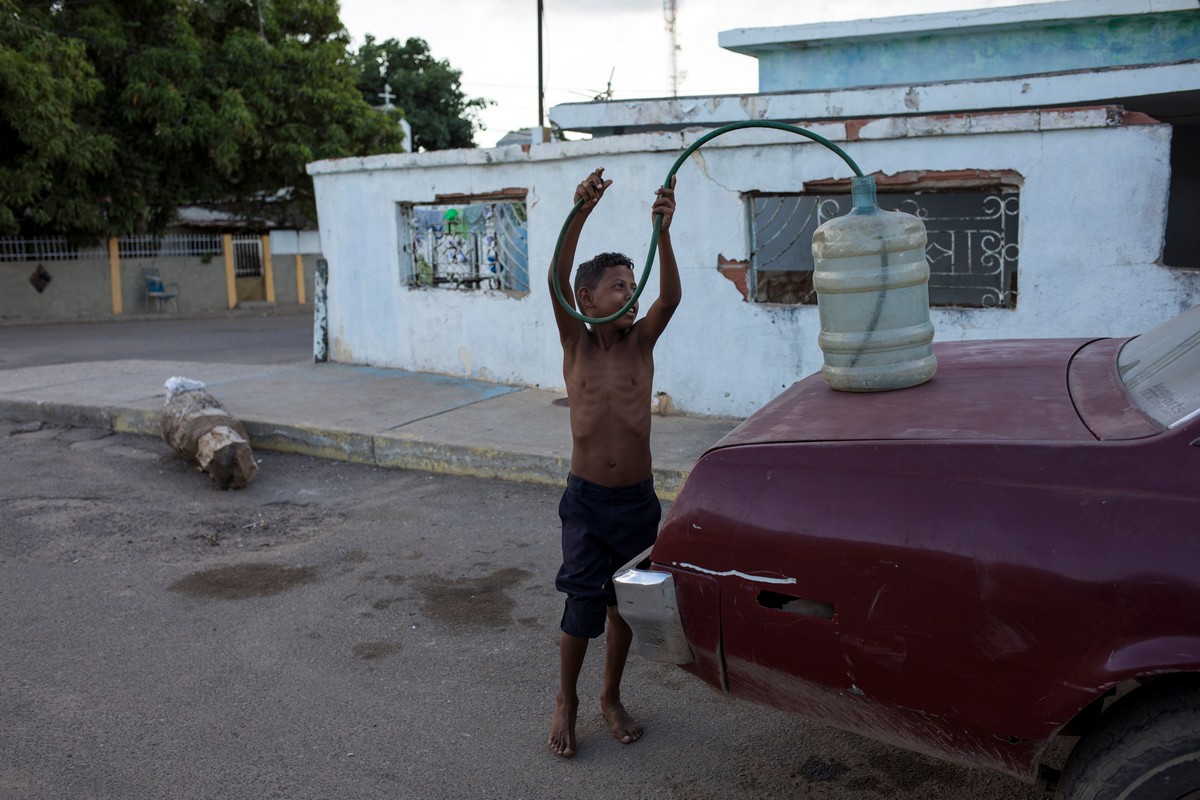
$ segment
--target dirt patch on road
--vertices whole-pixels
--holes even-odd
[[[172,590],[195,597],[223,599],[241,599],[274,595],[316,580],[316,570],[311,567],[290,567],[272,564],[240,564],[211,569],[191,574],[177,581],[170,586]]]
[[[424,599],[423,611],[431,619],[453,626],[503,626],[512,622],[512,613],[518,604],[507,592],[533,573],[516,567],[499,570],[481,578],[463,578],[453,579],[438,575],[423,575],[418,580],[418,587]]]
[[[161,509],[138,498],[120,499],[102,496],[77,496],[73,497],[37,497],[0,500],[0,515],[6,518],[5,535],[0,541],[0,557],[24,557],[39,561],[134,560],[149,556],[172,561],[182,557],[213,554],[229,549],[245,551],[283,548],[314,539],[329,522],[327,516],[300,505],[285,503],[239,510],[206,509],[201,502],[190,508]]]

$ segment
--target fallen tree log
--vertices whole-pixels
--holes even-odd
[[[167,398],[160,424],[163,439],[178,452],[195,463],[201,471],[207,472],[222,489],[233,489],[245,487],[256,476],[257,468],[246,432],[240,421],[230,415],[206,389],[203,383],[185,378],[171,378],[166,382]]]

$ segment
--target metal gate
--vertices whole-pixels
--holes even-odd
[[[261,277],[263,273],[263,254],[261,237],[250,235],[235,235],[232,240],[233,245],[235,277]]]

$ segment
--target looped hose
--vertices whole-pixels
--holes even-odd
[[[582,208],[585,199],[580,199],[570,211],[560,231],[550,268],[549,278],[558,302],[572,317],[589,324],[604,324],[620,318],[629,311],[638,300],[646,285],[657,250],[657,242],[662,223],[662,213],[655,215],[649,249],[642,274],[632,298],[619,310],[608,317],[594,318],[583,315],[568,303],[557,275],[557,267],[564,239],[570,223]],[[735,130],[758,127],[782,130],[806,137],[825,146],[844,160],[858,177],[864,176],[861,169],[842,149],[825,138],[806,129],[777,122],[761,120],[751,120],[734,123],[718,128],[703,136],[688,147],[676,160],[665,178],[662,188],[670,188],[672,179],[678,170],[690,155],[701,146],[716,137]]]

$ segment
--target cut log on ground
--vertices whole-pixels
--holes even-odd
[[[172,378],[166,382],[167,400],[161,419],[161,431],[164,440],[178,452],[196,464],[200,470],[207,472],[222,489],[233,489],[245,487],[256,476],[257,468],[246,432],[240,421],[230,415],[205,388],[203,383],[184,378]]]

